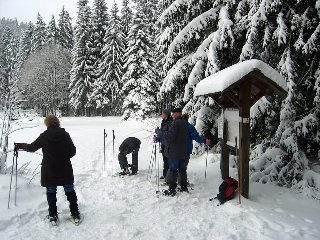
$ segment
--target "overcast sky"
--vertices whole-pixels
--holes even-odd
[[[12,19],[17,18],[19,22],[27,22],[31,21],[35,24],[38,12],[39,12],[45,22],[48,24],[53,13],[56,21],[57,21],[63,5],[70,15],[74,23],[76,21],[78,8],[77,7],[78,0],[0,0],[0,19],[4,17],[8,19]],[[110,10],[114,1],[118,4],[118,8],[121,9],[122,5],[122,0],[105,0],[110,14]],[[93,0],[89,0],[90,7],[92,7]]]

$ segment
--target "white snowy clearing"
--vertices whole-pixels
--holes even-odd
[[[281,239],[320,239],[320,202],[279,187],[250,182],[250,199],[243,199],[240,206],[237,193],[234,199],[219,207],[216,202],[208,200],[217,195],[219,186],[222,181],[219,168],[219,155],[208,153],[207,177],[205,180],[206,153],[201,156],[191,159],[188,169],[188,177],[190,182],[196,185],[189,193],[179,193],[176,197],[156,196],[157,186],[155,179],[155,170],[153,170],[151,183],[147,178],[153,145],[152,138],[156,124],[160,125],[160,118],[137,122],[132,121],[120,122],[120,117],[70,118],[61,118],[61,126],[69,132],[77,149],[77,154],[72,160],[75,177],[75,188],[78,196],[80,210],[85,216],[83,223],[77,227],[68,221],[69,213],[68,203],[62,187],[58,187],[58,207],[60,224],[57,228],[43,221],[47,211],[45,188],[40,187],[39,167],[41,155],[34,153],[19,152],[18,161],[18,169],[24,164],[30,162],[23,176],[18,175],[17,183],[17,205],[14,204],[15,194],[15,174],[14,174],[11,194],[10,209],[7,208],[10,182],[10,175],[0,175],[0,239],[31,240],[42,239],[85,239],[149,239],[243,239],[248,240]],[[112,177],[110,173],[120,171],[117,160],[118,148],[121,142],[128,136],[138,137],[142,142],[139,154],[139,172],[137,176]],[[15,129],[22,127],[24,129],[11,133],[9,147],[15,142],[33,142],[45,128],[42,118],[31,121],[24,120],[14,124]],[[105,171],[103,171],[103,128],[107,131],[106,146],[106,160]],[[112,165],[113,154],[112,131],[115,130],[115,145],[114,160]],[[230,176],[237,178],[236,169],[230,167]],[[11,152],[8,157],[8,168],[10,168],[13,157]],[[33,128],[25,127],[38,126]]]

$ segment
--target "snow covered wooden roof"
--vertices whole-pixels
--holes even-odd
[[[253,59],[236,64],[218,72],[204,79],[196,85],[194,96],[213,96],[216,101],[221,105],[219,101],[219,95],[227,95],[237,106],[238,96],[237,98],[239,85],[244,81],[251,81],[251,91],[252,105],[264,95],[268,96],[277,94],[280,95],[286,94],[287,88],[285,79],[274,69],[262,61],[257,59]]]

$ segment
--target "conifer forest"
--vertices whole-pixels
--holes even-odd
[[[209,97],[197,97],[193,95],[195,87],[201,80],[217,72],[240,62],[251,59],[259,59],[278,71],[287,80],[288,94],[281,96],[263,97],[251,109],[251,119],[250,180],[262,183],[270,182],[298,191],[308,189],[309,197],[320,199],[320,138],[320,0],[130,0],[122,0],[122,4],[107,6],[104,0],[94,0],[91,7],[88,0],[78,0],[78,18],[73,20],[63,7],[59,16],[53,16],[47,25],[39,12],[35,22],[21,23],[16,19],[0,19],[0,97],[2,130],[0,155],[5,153],[7,135],[3,134],[14,120],[19,118],[24,111],[32,109],[42,116],[52,113],[61,116],[121,116],[123,120],[133,119],[137,120],[159,115],[164,108],[181,107],[190,115],[189,122],[195,125],[200,135],[212,139],[211,150],[220,152],[217,121],[221,114],[221,108]],[[195,154],[200,154],[202,149],[195,147]]]

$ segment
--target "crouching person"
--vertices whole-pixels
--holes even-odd
[[[32,144],[22,143],[15,143],[15,149],[17,150],[22,149],[28,152],[34,152],[41,148],[43,153],[43,157],[41,165],[41,186],[46,187],[46,192],[49,209],[49,213],[48,218],[52,225],[58,225],[58,215],[56,203],[57,201],[56,194],[57,190],[57,186],[63,186],[69,204],[71,215],[75,223],[79,223],[81,220],[81,216],[79,212],[76,193],[74,189],[74,178],[72,165],[70,160],[76,153],[76,149],[70,136],[64,129],[60,127],[60,121],[55,115],[48,115],[44,120],[47,130],[40,134],[40,135]]]
[[[138,171],[138,152],[140,148],[141,141],[138,139],[134,137],[127,137],[122,143],[119,148],[118,161],[119,159],[120,168],[124,171],[120,172],[120,176],[121,175],[131,174],[128,168],[131,166],[131,173],[132,175],[136,175]],[[130,166],[128,163],[126,155],[132,153],[132,163]]]

